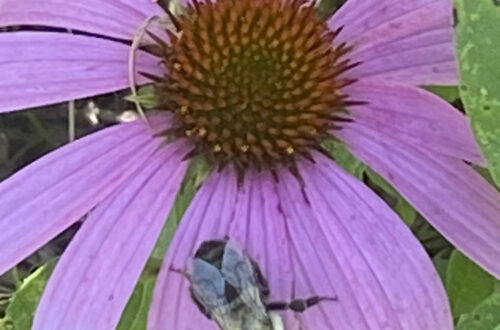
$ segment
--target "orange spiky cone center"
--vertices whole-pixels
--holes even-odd
[[[165,61],[169,73],[156,87],[163,108],[174,112],[178,120],[177,134],[187,137],[193,141],[195,146],[193,153],[202,153],[210,160],[220,164],[232,163],[242,170],[251,167],[275,169],[279,165],[292,166],[299,157],[311,158],[311,150],[320,148],[321,143],[336,126],[338,114],[346,109],[347,97],[341,91],[341,87],[351,82],[341,75],[353,65],[343,57],[349,51],[345,44],[334,46],[334,39],[339,31],[330,31],[327,25],[318,15],[315,8],[302,1],[278,0],[219,0],[215,2],[197,2],[176,20],[179,31],[177,37],[171,34],[171,44],[165,52]]]

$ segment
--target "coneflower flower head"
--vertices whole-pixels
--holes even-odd
[[[331,130],[337,128],[348,105],[353,105],[341,88],[355,81],[341,75],[356,64],[345,57],[350,48],[344,43],[335,44],[335,38],[341,30],[331,31],[314,6],[314,2],[298,1],[247,0],[237,1],[222,0],[215,2],[195,2],[178,18],[173,18],[177,33],[170,33],[170,44],[158,39],[168,72],[164,78],[157,80],[156,89],[161,104],[157,108],[175,112],[178,125],[168,130],[168,134],[186,137],[193,142],[194,148],[190,155],[202,154],[211,161],[219,165],[233,163],[241,174],[248,167],[274,170],[281,166],[297,171],[296,161],[301,158],[313,159],[311,151],[322,150],[321,143],[331,135]]]

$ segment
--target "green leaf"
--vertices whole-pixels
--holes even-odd
[[[332,155],[335,160],[337,164],[352,174],[361,179],[366,169],[366,165],[362,162],[350,152],[346,146],[341,142],[333,139],[327,141],[323,143],[323,147]]]
[[[495,187],[495,183],[491,173],[488,169],[477,166],[474,166],[475,170],[485,179],[492,185]],[[497,189],[500,193],[500,186],[496,186]]]
[[[338,9],[344,4],[346,0],[323,0],[318,3],[318,8],[321,13],[328,15],[332,13],[333,11]]]
[[[452,102],[460,98],[458,87],[454,86],[439,86],[435,85],[437,86],[429,86],[425,88],[449,102]]]
[[[146,329],[147,323],[147,319],[150,305],[152,300],[154,288],[156,280],[156,274],[152,274],[146,271],[141,277],[135,288],[135,289],[122,315],[119,325],[117,326],[117,330],[131,330]]]
[[[490,0],[455,0],[457,12],[458,12],[456,34],[461,77],[460,93],[467,112],[471,116],[474,130],[477,138],[489,163],[491,172],[496,183],[500,184],[500,81],[499,77],[500,67],[499,63],[500,55],[500,5],[498,1]]]
[[[132,95],[132,94],[125,97],[124,99],[128,101],[133,102],[138,101],[143,107],[147,109],[151,109],[155,107],[158,103],[158,100],[156,94],[154,90],[154,87],[151,83],[150,85],[146,85],[139,88],[136,96]]]
[[[463,314],[471,312],[476,306],[494,291],[495,279],[480,267],[456,249],[452,254],[449,262],[446,279],[446,286],[451,303],[454,317],[458,317]]]
[[[438,252],[432,259],[434,265],[440,276],[442,281],[445,282],[446,279],[449,262],[450,258],[449,253],[450,252],[445,249]]]
[[[500,292],[494,292],[483,301],[475,307],[473,311],[460,317],[459,321],[456,327],[456,330],[500,330]]]
[[[7,308],[5,317],[0,322],[0,329],[11,330],[24,330],[31,329],[35,311],[50,276],[56,264],[57,260],[53,259],[37,270],[31,275],[24,280],[20,288],[14,294],[11,302]]]

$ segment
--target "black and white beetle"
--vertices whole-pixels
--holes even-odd
[[[224,239],[204,241],[197,250],[192,260],[191,267],[187,276],[190,282],[190,290],[192,298],[202,313],[217,323],[222,330],[284,330],[284,326],[280,316],[274,311],[288,309],[298,312],[302,312],[324,300],[336,300],[336,297],[327,297],[313,296],[306,299],[295,299],[290,302],[268,302],[270,290],[266,279],[263,275],[258,264],[252,259],[232,240],[226,238]]]

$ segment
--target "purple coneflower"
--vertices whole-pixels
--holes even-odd
[[[195,197],[174,238],[160,273],[149,319],[149,329],[215,329],[215,325],[201,314],[189,296],[186,279],[171,269],[184,267],[201,241],[227,235],[242,243],[259,263],[269,281],[273,301],[317,295],[338,297],[338,301],[323,303],[301,314],[283,313],[288,329],[452,329],[452,320],[445,292],[431,261],[415,237],[393,211],[364,184],[340,168],[322,152],[321,143],[332,136],[345,142],[351,151],[390,181],[443,235],[492,274],[500,276],[500,195],[468,163],[486,165],[471,131],[468,118],[436,96],[415,86],[430,84],[456,84],[458,79],[453,37],[451,0],[350,0],[331,18],[324,22],[315,14],[312,2],[296,0],[223,0],[184,2],[183,14],[174,19],[176,30],[156,42],[154,54],[141,52],[136,66],[153,79],[161,105],[148,120],[116,125],[60,148],[13,175],[0,185],[0,273],[4,272],[86,214],[87,218],[60,260],[38,308],[33,329],[114,329],[160,232],[187,167],[186,156],[201,154],[217,167]],[[128,45],[118,40],[131,40],[142,23],[152,15],[166,16],[159,6],[148,0],[0,0],[0,25],[42,25],[87,32],[79,35],[55,32],[0,32],[0,110],[5,112],[128,88]]]

